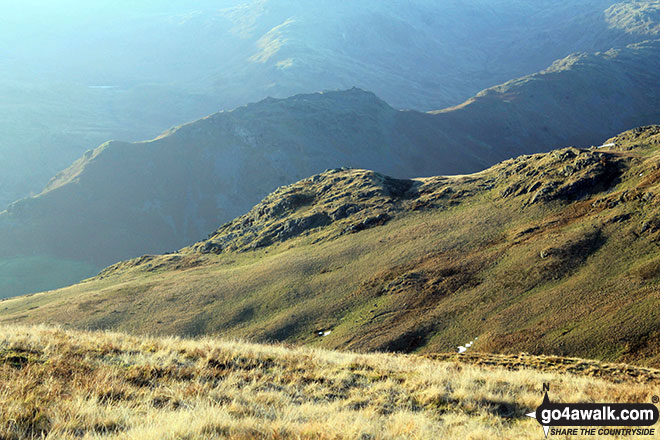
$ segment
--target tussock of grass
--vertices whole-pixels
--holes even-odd
[[[8,326],[0,328],[0,439],[49,438],[165,439],[260,438],[368,439],[451,438],[474,439],[537,439],[541,431],[537,423],[523,416],[541,403],[540,388],[543,382],[551,382],[553,398],[566,401],[645,401],[660,393],[659,381],[641,384],[626,380],[617,383],[559,372],[545,372],[522,368],[514,372],[498,366],[473,366],[453,361],[437,361],[416,356],[343,353],[316,349],[261,345],[207,338],[198,340],[140,338],[117,333],[66,331],[58,328]]]

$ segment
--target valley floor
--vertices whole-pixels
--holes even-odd
[[[346,353],[284,346],[272,346],[213,339],[144,338],[115,333],[72,331],[48,327],[4,326],[0,328],[0,439],[48,438],[133,439],[299,438],[330,439],[541,439],[544,433],[536,421],[523,416],[540,405],[542,383],[550,383],[552,400],[574,402],[646,402],[660,393],[660,371],[553,357],[479,355],[471,352],[465,356],[443,355],[435,358],[407,355]]]

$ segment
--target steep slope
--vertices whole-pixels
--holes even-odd
[[[148,1],[98,0],[81,7],[73,0],[50,2],[28,0],[5,6],[0,22],[0,65],[4,70],[0,83],[0,109],[5,116],[0,120],[0,210],[16,199],[39,192],[49,178],[87,150],[111,138],[129,141],[147,139],[174,125],[271,96],[281,98],[310,91],[343,89],[355,86],[371,90],[397,108],[434,109],[457,104],[485,88],[536,71],[573,52],[605,50],[649,38],[657,33],[657,1],[563,0],[526,2],[507,0],[449,1],[409,0],[404,7],[395,0],[364,0],[359,2],[259,0]]]
[[[275,191],[246,214],[219,228],[206,240],[172,254],[145,256],[109,267],[98,276],[70,288],[6,300],[0,304],[1,322],[58,323],[85,328],[114,328],[138,333],[191,335],[212,334],[301,343],[334,348],[430,352],[449,351],[472,340],[477,351],[557,354],[658,365],[660,256],[660,213],[657,202],[660,189],[660,126],[648,126],[611,138],[605,147],[586,149],[569,148],[508,160],[477,174],[407,180],[392,179],[368,170],[334,169]]]
[[[74,268],[83,265],[103,266],[145,253],[159,253],[179,248],[202,238],[217,225],[247,211],[254,203],[277,187],[332,167],[349,166],[368,168],[397,177],[406,177],[473,172],[510,157],[563,145],[588,146],[629,127],[660,120],[660,41],[652,41],[593,55],[579,54],[557,62],[544,71],[486,90],[460,106],[429,114],[395,110],[371,94],[357,89],[322,94],[300,95],[286,99],[269,99],[179,127],[154,140],[134,144],[112,142],[86,154],[71,167],[56,177],[41,195],[16,202],[0,215],[0,258],[22,260],[24,277],[34,277],[35,285],[25,284],[22,290],[7,290],[3,296],[34,291],[36,286],[60,287],[65,284],[50,283],[26,257],[44,257],[71,260]],[[57,277],[57,282],[77,282],[78,269]]]
[[[170,85],[158,85],[144,84],[120,86],[97,86],[68,81],[27,83],[0,78],[0,111],[5,115],[0,122],[0,209],[4,210],[9,203],[29,195],[38,194],[50,179],[59,171],[67,167],[87,150],[110,139],[121,139],[127,141],[138,141],[155,137],[164,130],[187,121],[200,118],[218,110],[223,105],[217,98],[192,93]]]

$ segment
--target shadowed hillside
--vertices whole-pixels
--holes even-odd
[[[508,160],[477,174],[408,180],[396,180],[368,170],[334,169],[277,190],[246,214],[219,228],[206,240],[172,254],[145,256],[109,267],[97,277],[67,289],[7,300],[0,304],[1,322],[60,323],[85,328],[111,328],[139,333],[193,335],[207,334],[248,337],[258,341],[285,341],[334,348],[419,352],[451,351],[473,339],[476,351],[544,353],[658,365],[658,283],[660,279],[660,213],[656,204],[660,181],[660,126],[650,126],[630,131],[609,140],[606,147],[589,149],[567,148]]]
[[[583,146],[595,145],[603,139],[635,126],[654,123],[660,120],[658,105],[660,98],[660,41],[654,40],[618,49],[592,54],[578,53],[556,61],[545,70],[484,90],[463,104],[436,112],[445,126],[459,133],[465,133],[469,140],[518,152],[540,151],[549,147],[570,145]]]
[[[162,252],[177,249],[202,238],[221,223],[245,212],[265,195],[279,186],[339,165],[371,167],[393,175],[408,177],[434,174],[439,171],[479,170],[496,156],[480,146],[467,146],[459,153],[439,142],[445,136],[435,122],[436,117],[425,113],[396,111],[371,93],[353,89],[348,91],[300,95],[283,100],[270,99],[228,112],[221,112],[175,129],[152,141],[131,144],[113,141],[87,153],[70,167],[57,175],[40,195],[15,202],[0,214],[0,255],[7,256],[38,253],[88,261],[101,266],[147,252]]]

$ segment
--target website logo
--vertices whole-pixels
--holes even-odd
[[[657,430],[651,427],[657,423],[660,415],[657,407],[650,403],[555,403],[550,401],[548,394],[549,386],[544,384],[545,395],[542,404],[533,412],[526,414],[528,417],[535,418],[543,428],[546,438],[548,434],[555,435],[611,435],[626,436],[630,435],[641,436],[655,436]],[[657,402],[655,395],[653,401]]]

